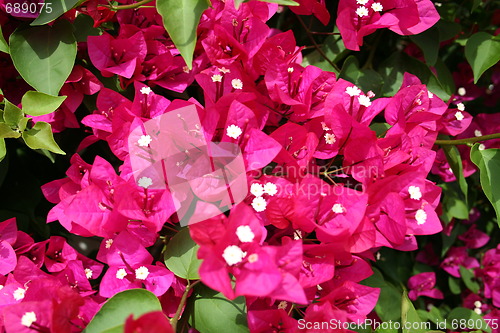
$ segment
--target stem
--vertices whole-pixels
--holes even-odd
[[[184,292],[176,312],[174,316],[171,320],[171,325],[173,329],[174,332],[176,332],[178,320],[180,319],[181,313],[186,303],[188,296],[190,290],[197,284],[202,280],[197,280],[197,281],[191,284],[190,283],[188,279],[188,283]]]
[[[295,15],[300,23],[305,30],[309,38],[314,45],[316,49],[320,54],[336,71],[340,72],[340,70],[335,63],[333,63],[319,46],[316,42],[310,30],[303,21],[299,15]]]
[[[137,8],[148,3],[154,1],[152,0],[144,0],[131,4],[127,5],[111,6],[113,5],[105,6],[106,7],[107,7],[112,10],[117,11],[115,10],[133,9]]]
[[[493,134],[486,135],[470,138],[461,139],[449,140],[437,140],[436,139],[435,144],[442,145],[467,145],[475,143],[481,141],[495,139],[500,139],[500,133],[495,133]]]

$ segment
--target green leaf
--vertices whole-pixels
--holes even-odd
[[[165,264],[169,270],[170,270],[177,276],[182,278],[191,280],[200,278],[198,272],[199,267],[201,263],[201,260],[197,258],[197,254],[199,247],[191,238],[189,233],[189,229],[185,228],[178,232],[168,243],[165,252]]]
[[[462,266],[459,267],[460,273],[460,275],[464,283],[469,290],[476,294],[479,292],[480,287],[479,283],[475,280],[475,276],[473,271]]]
[[[28,91],[22,98],[22,108],[23,112],[29,115],[34,116],[39,116],[48,114],[54,112],[62,103],[66,98],[66,96],[54,96],[35,91]]]
[[[9,47],[3,35],[2,30],[0,25],[0,52],[9,53]]]
[[[449,276],[448,279],[448,285],[450,290],[454,295],[458,295],[462,292],[459,280],[451,276]]]
[[[467,204],[468,189],[468,185],[466,180],[463,174],[463,167],[461,158],[458,150],[456,146],[450,145],[443,145],[442,148],[445,154],[447,160],[457,180],[458,180],[459,186],[464,196],[466,204]],[[449,139],[449,137],[445,137],[445,139]]]
[[[184,59],[189,69],[192,69],[192,60],[197,38],[197,28],[201,15],[208,7],[207,0],[156,0],[156,6],[158,13],[162,16],[164,26],[178,50]]]
[[[65,155],[65,152],[61,150],[55,141],[52,134],[51,125],[45,122],[39,121],[30,129],[23,132],[22,136],[27,146],[33,149],[46,149],[55,153]]]
[[[490,34],[483,32],[478,32],[469,38],[465,46],[465,55],[467,60],[471,66],[474,74],[474,83],[476,83],[482,74],[488,69],[500,61],[500,41],[496,39]]]
[[[5,101],[5,107],[3,115],[4,120],[6,124],[13,127],[18,125],[21,120],[24,116],[24,114],[21,109],[17,107],[17,106],[6,100]]]
[[[21,135],[21,133],[17,131],[14,131],[11,127],[4,123],[0,123],[0,138],[19,138]]]
[[[450,312],[447,317],[447,328],[448,328],[454,331],[462,331],[466,329],[479,329],[491,333],[491,329],[486,323],[482,317],[473,311],[473,310],[461,307],[457,307]]]
[[[5,141],[4,139],[0,139],[0,162],[3,161],[6,155],[6,148]]]
[[[428,330],[424,328],[426,324],[422,321],[414,307],[413,304],[408,297],[406,291],[404,291],[402,296],[401,315],[401,326],[403,327],[402,332],[405,333],[426,333]]]
[[[74,21],[73,24],[74,36],[77,42],[86,42],[89,35],[90,36],[96,36],[100,35],[101,31],[97,28],[93,28],[94,21],[90,16],[86,15],[78,15]]]
[[[492,204],[497,216],[497,221],[500,226],[500,149],[491,149],[479,150],[480,144],[475,144],[471,150],[471,161],[478,166],[480,173],[480,183],[486,196]]]
[[[84,332],[84,333],[123,332],[123,325],[127,317],[133,314],[135,318],[149,312],[158,311],[162,310],[161,305],[157,297],[152,293],[144,289],[131,289],[116,294],[106,302],[88,325]]]
[[[439,35],[439,31],[437,27],[433,27],[421,33],[416,35],[410,36],[410,39],[423,51],[426,63],[430,66],[434,66],[437,60],[438,56],[440,40]]]
[[[442,212],[441,219],[446,223],[450,222],[452,218],[464,220],[468,219],[469,215],[469,210],[464,198],[457,183],[455,182],[451,182],[447,183],[443,183],[438,185],[443,189],[442,200],[443,209]]]
[[[39,15],[31,24],[32,26],[43,25],[48,23],[56,19],[63,14],[77,5],[81,0],[58,0],[51,2],[45,2],[43,9]]]
[[[271,3],[274,3],[285,6],[299,6],[299,3],[296,2],[291,0],[259,0],[259,1]]]
[[[190,322],[194,328],[203,333],[219,333],[223,332],[240,333],[248,333],[249,331],[247,324],[246,306],[245,297],[238,297],[231,301],[221,294],[206,287],[196,288],[199,293],[194,299],[193,303],[194,309],[190,318]]]
[[[10,52],[15,67],[26,82],[39,91],[51,95],[57,96],[62,86],[72,70],[76,56],[76,42],[72,34],[72,30],[70,24],[66,21],[60,21],[51,27],[46,25],[37,27],[32,27],[16,30],[10,37]]]
[[[365,285],[376,288],[380,288],[380,293],[379,298],[375,307],[376,312],[382,321],[390,321],[388,320],[396,321],[400,319],[401,309],[401,303],[393,301],[401,298],[401,290],[396,287],[391,283],[386,281],[381,272],[377,268],[373,268],[374,273],[368,278],[362,281],[362,284]]]
[[[371,69],[360,69],[359,64],[357,58],[353,56],[349,56],[345,61],[341,71],[339,77],[351,82],[355,84],[364,91],[373,91],[377,95],[379,94],[382,86],[382,77],[378,73]]]

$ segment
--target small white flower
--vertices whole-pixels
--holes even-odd
[[[322,129],[325,131],[327,131],[331,130],[326,124],[325,122],[321,122]]]
[[[366,5],[368,2],[368,0],[357,0],[357,2],[356,0],[357,4],[362,5]]]
[[[430,98],[430,99],[434,97],[434,94],[432,92],[428,91],[427,94],[428,94],[428,98]]]
[[[150,135],[141,135],[137,142],[138,142],[139,146],[143,147],[147,147],[152,141]]]
[[[247,242],[251,242],[254,240],[255,236],[250,226],[246,225],[240,225],[236,230],[236,234],[239,240],[244,243]]]
[[[325,142],[328,144],[334,144],[336,142],[336,138],[334,134],[332,133],[326,133],[324,136]]]
[[[0,285],[0,289],[1,291],[4,287],[4,285]]]
[[[267,182],[264,186],[264,192],[269,195],[272,196],[274,196],[278,191],[277,187],[274,183],[270,182]]]
[[[92,277],[93,271],[89,268],[85,268],[85,270],[84,271],[87,279],[91,279]]]
[[[116,274],[116,278],[122,280],[127,274],[126,270],[123,268],[121,268],[117,270]]]
[[[234,89],[241,90],[243,88],[243,84],[241,80],[239,79],[233,79],[231,82],[231,84]]]
[[[149,95],[152,91],[150,87],[143,87],[140,89],[140,93],[145,95]]]
[[[278,305],[278,309],[286,309],[288,304],[287,301],[281,301]]]
[[[360,105],[367,107],[369,107],[371,104],[371,102],[368,96],[362,95],[358,97],[358,102],[359,100]]]
[[[26,289],[20,288],[20,287],[14,291],[13,296],[16,301],[22,300],[25,296]]]
[[[345,211],[345,207],[341,204],[339,203],[335,203],[332,207],[332,212],[339,214],[346,212]]]
[[[146,189],[153,184],[152,179],[148,177],[141,177],[138,181],[138,185]]]
[[[354,86],[348,86],[345,91],[348,95],[352,97],[360,95],[361,91],[358,87]]]
[[[482,312],[481,308],[475,308],[474,311],[476,314],[481,315],[482,313]]]
[[[220,67],[222,68],[218,68],[218,69],[221,73],[226,74],[231,72],[230,69],[226,69],[225,67]]]
[[[441,7],[442,5],[442,3],[438,2],[436,2],[434,3],[436,7]]]
[[[183,72],[185,73],[189,73],[190,71],[189,67],[187,66],[183,66]]]
[[[108,249],[110,248],[113,243],[113,239],[107,239],[105,242],[105,248]]]
[[[475,130],[474,133],[475,137],[478,137],[483,135],[481,131],[479,130]]]
[[[231,245],[226,248],[223,253],[222,256],[226,262],[229,266],[232,266],[241,262],[246,255],[246,252],[242,251],[241,248],[235,245]]]
[[[466,89],[463,87],[458,88],[458,92],[457,90],[459,96],[465,96],[466,94]]]
[[[299,229],[295,230],[294,235],[294,240],[297,240],[302,239],[302,234],[301,230],[297,230]]]
[[[241,128],[234,124],[227,127],[226,132],[227,136],[232,137],[230,138],[237,139],[242,133],[242,132]]]
[[[415,220],[416,220],[418,225],[421,225],[425,223],[427,219],[427,215],[425,211],[422,209],[418,209],[415,215]]]
[[[369,13],[367,8],[365,7],[361,6],[356,9],[356,14],[360,17],[368,16]]]
[[[465,117],[461,111],[457,111],[455,114],[455,118],[459,121],[463,120]]]
[[[35,312],[31,311],[32,312],[28,312],[24,313],[21,319],[21,324],[24,326],[30,328],[33,323],[37,321],[37,318]]]
[[[374,2],[373,4],[372,2],[371,8],[376,12],[380,12],[384,9],[383,8],[382,4],[378,2]]]
[[[215,74],[211,77],[213,83],[214,82],[221,82],[222,80],[222,75],[219,74]]]
[[[266,200],[262,197],[257,197],[253,199],[251,204],[254,210],[258,212],[261,212],[265,210],[267,206],[267,204]]]
[[[478,150],[485,150],[486,148],[484,144],[480,144],[478,147]]]
[[[253,183],[251,186],[250,190],[251,194],[257,197],[261,197],[264,193],[264,188],[261,184],[257,183]]]
[[[292,67],[290,67],[287,69],[288,73],[293,73],[294,72],[294,68]]]
[[[465,105],[463,103],[459,103],[456,105],[458,110],[463,111],[465,111]]]
[[[136,279],[142,280],[146,280],[149,274],[149,271],[147,267],[143,266],[141,266],[135,270],[135,275]]]
[[[474,305],[476,308],[481,308],[482,307],[482,303],[480,301],[476,301],[475,300]]]
[[[248,262],[251,263],[257,262],[259,258],[257,253],[254,253],[248,256]]]
[[[412,186],[414,185],[410,186],[409,185],[408,191],[410,195],[410,198],[414,200],[419,200],[422,198],[422,194],[420,188],[417,186]]]

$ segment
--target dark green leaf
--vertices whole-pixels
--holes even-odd
[[[44,6],[38,17],[31,23],[32,26],[43,25],[48,23],[56,19],[63,14],[74,7],[80,2],[83,2],[79,0],[59,0],[51,2],[47,1]]]
[[[474,74],[474,83],[476,83],[481,75],[488,69],[500,61],[500,41],[496,40],[492,35],[484,32],[478,32],[469,38],[465,46],[465,55],[467,60],[471,66]]]
[[[458,180],[459,186],[464,196],[465,201],[467,205],[468,185],[463,174],[463,167],[461,158],[458,150],[456,146],[450,145],[443,145],[442,148],[444,152],[448,162],[457,180]],[[444,138],[449,140],[449,137]]]
[[[28,91],[22,98],[22,108],[23,112],[29,115],[34,116],[39,116],[51,113],[55,111],[62,103],[66,98],[66,96],[54,96],[35,91]]]
[[[458,279],[451,276],[449,276],[448,279],[448,285],[450,290],[453,294],[458,295],[462,292],[461,287]]]
[[[90,36],[96,36],[100,35],[100,30],[93,27],[94,21],[90,16],[86,15],[78,15],[73,23],[74,31],[74,35],[77,42],[86,42],[89,35]]]
[[[169,270],[170,270],[177,276],[186,279],[199,279],[198,269],[201,263],[201,260],[197,258],[197,253],[199,246],[191,239],[188,228],[185,228],[177,233],[169,242],[167,245],[165,253],[165,264]]]
[[[299,6],[299,3],[296,2],[291,0],[259,0],[259,1],[271,3],[274,3],[285,6]]]
[[[351,82],[357,85],[361,89],[366,92],[371,90],[377,95],[379,95],[382,84],[382,77],[378,73],[373,70],[369,69],[360,69],[358,61],[355,56],[349,56],[345,61],[341,71],[339,77]]]
[[[401,298],[402,291],[391,283],[386,281],[383,276],[381,272],[377,269],[373,267],[374,274],[368,278],[362,281],[362,284],[365,285],[376,288],[380,288],[380,295],[377,303],[375,309],[378,316],[384,321],[388,321],[390,320],[395,321],[400,319],[401,311],[401,302],[394,301]]]
[[[0,162],[3,161],[6,155],[6,148],[5,141],[4,139],[0,139]]]
[[[192,69],[192,60],[197,38],[197,28],[201,16],[204,10],[208,8],[207,0],[156,0],[156,6],[158,13],[162,16],[164,26],[178,50],[184,59],[189,69]]]
[[[439,35],[439,31],[437,27],[433,27],[421,33],[416,35],[410,36],[410,39],[423,51],[426,63],[430,66],[434,66],[437,60],[438,56],[440,40]]]
[[[474,272],[470,269],[468,269],[462,266],[459,267],[460,271],[460,275],[464,283],[469,290],[476,294],[479,292],[480,287],[479,283],[475,280]]]
[[[428,329],[425,329],[425,325],[419,316],[415,309],[413,304],[408,297],[406,291],[404,291],[402,296],[401,315],[401,326],[403,327],[402,332],[405,333],[426,333]]]
[[[461,307],[457,307],[450,312],[447,317],[447,324],[448,328],[454,331],[462,331],[466,329],[479,329],[491,333],[491,329],[486,323],[481,316],[474,312],[473,310]],[[458,325],[453,328],[453,324]]]
[[[9,53],[9,47],[3,35],[2,30],[0,25],[0,52]]]
[[[479,150],[480,144],[475,144],[471,150],[471,160],[478,166],[480,173],[480,180],[483,191],[492,204],[497,216],[497,220],[500,226],[500,149],[491,149]]]
[[[57,96],[62,86],[72,70],[76,56],[76,42],[73,36],[71,27],[67,21],[61,21],[51,27],[47,26],[32,27],[16,30],[10,37],[10,49],[11,55],[14,65],[25,81],[37,90],[47,94]]]
[[[19,123],[24,116],[24,114],[21,109],[20,109],[15,105],[6,100],[5,101],[5,106],[3,116],[4,120],[6,124],[13,127],[17,127]]]
[[[84,332],[86,333],[119,332],[123,332],[123,325],[127,317],[133,314],[135,318],[149,312],[158,311],[162,310],[161,305],[157,297],[152,293],[144,289],[131,289],[116,294],[106,302],[88,325]]]
[[[52,134],[51,125],[45,122],[39,121],[30,129],[23,132],[22,136],[27,146],[33,149],[46,149],[55,153],[65,155],[65,152],[61,150],[55,141]]]
[[[199,331],[205,333],[219,333],[223,332],[240,333],[245,333],[249,332],[246,316],[246,303],[244,297],[239,297],[233,300],[229,300],[221,294],[206,287],[196,288],[199,294],[195,296],[193,304],[194,310],[191,316],[190,321],[193,327]]]
[[[443,188],[442,201],[443,208],[442,212],[441,219],[446,223],[450,222],[452,218],[456,218],[464,220],[469,218],[469,210],[461,191],[457,183],[455,182],[450,182],[438,185]]]

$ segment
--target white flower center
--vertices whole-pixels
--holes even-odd
[[[116,278],[122,280],[126,275],[127,277],[127,273],[125,269],[123,268],[121,268],[117,270],[116,274]]]
[[[457,93],[458,91],[458,95],[463,96],[467,95],[466,94],[466,89],[463,87],[459,87]]]
[[[143,87],[140,89],[140,93],[145,95],[149,95],[152,91],[150,87]]]
[[[474,304],[475,307],[478,308],[482,307],[482,303],[479,301],[475,301]]]
[[[225,67],[222,67],[217,69],[224,74],[230,73],[231,72],[230,69],[226,69]]]
[[[322,128],[325,132],[326,131],[331,130],[326,124],[325,122],[321,122]]]
[[[366,5],[368,2],[368,0],[357,0],[357,2],[356,0],[357,4],[362,5]]]
[[[229,266],[232,266],[241,262],[246,255],[246,252],[243,252],[240,247],[239,247],[235,245],[232,245],[227,247],[224,251],[222,255],[224,259]]]
[[[149,274],[149,271],[147,267],[143,266],[141,266],[135,270],[135,275],[136,279],[142,280],[146,280]]]
[[[408,189],[409,195],[410,193],[410,198],[415,200],[419,200],[422,198],[422,194],[420,188],[417,186],[410,186]]]
[[[257,197],[253,199],[251,204],[254,210],[258,212],[261,212],[265,210],[267,206],[267,204],[266,200],[262,197]]]
[[[113,243],[113,239],[107,239],[105,243],[105,248],[108,249],[110,248]]]
[[[258,258],[258,254],[254,253],[248,256],[248,262],[251,263],[257,262],[259,257]]]
[[[422,209],[418,209],[415,215],[415,220],[416,220],[418,225],[421,225],[425,223],[427,219],[427,215],[425,211]]]
[[[287,69],[288,73],[293,73],[294,72],[294,68],[292,67],[290,67]]]
[[[382,4],[378,2],[374,2],[373,4],[372,2],[371,8],[376,12],[380,12],[384,9],[383,8]]]
[[[478,150],[485,150],[486,148],[484,144],[480,144],[478,147]]]
[[[274,196],[278,191],[277,187],[274,183],[270,182],[267,182],[264,186],[264,192],[269,195],[272,196]]]
[[[226,130],[227,136],[232,137],[230,138],[237,139],[242,133],[242,132],[241,128],[236,125],[230,125]]]
[[[211,78],[213,82],[221,82],[222,80],[222,75],[218,74],[214,74]]]
[[[30,328],[34,321],[35,323],[37,319],[35,312],[31,311],[32,312],[28,312],[24,313],[21,319],[21,324],[24,326]]]
[[[343,205],[339,203],[335,203],[332,207],[332,212],[337,213],[337,214],[344,213],[345,211],[345,209]]]
[[[433,98],[434,96],[435,95],[431,92],[429,91],[427,92],[428,94],[428,98]]]
[[[25,296],[26,289],[20,288],[19,288],[15,290],[13,294],[14,299],[18,301],[23,299]]]
[[[264,188],[261,184],[257,183],[253,183],[251,186],[250,190],[251,194],[257,197],[261,197],[264,193]]]
[[[481,131],[479,130],[475,130],[474,133],[475,136],[478,137],[483,135]]]
[[[465,117],[461,111],[457,111],[455,114],[455,118],[459,121],[463,120]]]
[[[358,102],[359,100],[360,105],[367,107],[369,107],[371,104],[370,98],[369,97],[365,95],[362,95],[358,97]]]
[[[241,90],[243,88],[243,84],[241,80],[239,79],[233,79],[231,82],[231,84],[234,89]]]
[[[236,234],[239,240],[244,243],[247,242],[251,242],[254,240],[255,236],[255,235],[249,225],[240,225],[236,230]]]
[[[91,279],[92,277],[93,271],[89,268],[85,268],[85,270],[84,271],[87,279]]]
[[[459,103],[456,105],[458,110],[463,111],[465,110],[465,105],[463,103]]]
[[[143,147],[147,147],[152,141],[150,135],[141,135],[137,142],[138,142],[139,146]]]
[[[141,177],[138,181],[138,185],[146,189],[153,184],[152,179],[148,177]]]
[[[336,142],[336,138],[334,134],[332,133],[326,133],[324,136],[325,142],[328,144],[332,144]]]
[[[361,91],[358,87],[354,86],[349,86],[351,87],[347,87],[345,92],[351,97],[358,96],[360,95]]]
[[[286,309],[288,304],[287,301],[281,301],[278,305],[278,309]]]

